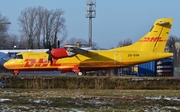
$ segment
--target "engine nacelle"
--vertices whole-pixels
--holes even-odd
[[[70,52],[68,51],[64,48],[57,48],[52,50],[51,51],[52,57],[56,59],[67,57],[70,57],[76,55],[76,53]]]

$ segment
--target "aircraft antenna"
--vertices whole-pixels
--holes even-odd
[[[86,18],[89,18],[89,30],[88,34],[89,40],[89,47],[92,47],[92,18],[95,18],[96,14],[96,0],[88,0],[86,4],[87,5],[86,8],[87,13],[86,14]]]

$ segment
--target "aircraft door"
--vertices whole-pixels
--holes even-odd
[[[121,65],[121,52],[118,52],[118,51],[114,53],[114,63],[115,67],[120,67]]]

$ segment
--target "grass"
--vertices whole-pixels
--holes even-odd
[[[159,111],[163,110],[176,111],[180,111],[180,83],[179,78],[167,77],[121,77],[4,77],[3,80],[5,84],[5,88],[0,90],[0,99],[1,107],[0,111],[12,111],[16,110],[27,111],[141,111]],[[4,98],[10,100],[3,101]]]
[[[140,89],[147,90],[157,90],[161,89],[162,90],[166,89],[173,90],[179,90],[180,88],[180,78],[170,77],[152,77],[154,78],[146,77],[102,77],[87,77],[89,76],[81,77],[42,77],[39,76],[35,77],[6,77],[2,78],[5,84],[5,88],[10,88],[29,89],[57,89],[55,88],[62,89],[114,89],[121,90],[128,89],[126,90],[132,89],[136,89],[136,90]]]
[[[10,107],[12,106],[14,110],[20,108],[20,110],[28,111],[33,110],[41,110],[46,111],[44,110],[50,109],[53,111],[57,111],[58,109],[61,111],[77,110],[86,111],[113,111],[132,111],[132,110],[136,111],[140,111],[149,110],[149,111],[156,110],[163,110],[180,111],[180,94],[180,90],[116,90],[106,89],[102,90],[96,89],[1,89],[0,92],[0,97],[1,99],[5,98],[11,100],[7,101],[1,102],[1,106],[5,105]],[[167,100],[166,98],[171,98],[171,100]],[[179,99],[177,100],[173,100],[173,98]],[[156,97],[158,98],[160,99],[156,99]]]

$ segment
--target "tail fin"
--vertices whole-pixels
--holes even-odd
[[[164,49],[168,39],[168,35],[169,35],[173,20],[172,18],[161,18],[157,20],[156,20],[153,26],[149,32],[139,40],[135,43],[129,46],[123,47],[118,49],[127,50],[136,50],[141,51],[158,52],[164,52]]]

